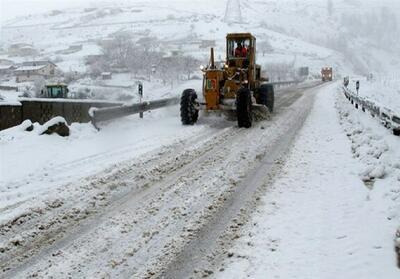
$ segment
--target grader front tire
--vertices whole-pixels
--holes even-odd
[[[199,112],[197,108],[196,107],[197,100],[197,96],[196,92],[192,89],[187,89],[183,91],[181,98],[180,107],[180,111],[181,121],[183,125],[192,125],[196,123],[198,119]]]
[[[242,88],[238,90],[237,95],[237,101],[236,99],[237,105],[237,116],[238,124],[239,128],[250,128],[252,125],[252,111],[251,113],[252,106],[251,93],[249,89],[245,88]]]

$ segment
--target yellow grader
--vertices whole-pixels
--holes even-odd
[[[233,34],[228,34],[226,38],[226,61],[217,67],[214,60],[214,49],[211,47],[211,55],[208,67],[202,67],[203,75],[203,84],[202,88],[204,100],[200,102],[194,89],[188,89],[184,90],[181,97],[180,112],[182,124],[187,125],[192,125],[198,120],[199,110],[232,112],[236,115],[239,127],[251,128],[253,120],[252,111],[255,110],[272,113],[274,106],[274,89],[272,84],[268,83],[268,79],[261,77],[261,66],[256,64],[256,39],[251,33],[237,33]]]

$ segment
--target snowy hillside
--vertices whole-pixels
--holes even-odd
[[[223,56],[224,44],[224,37],[227,32],[251,31],[258,36],[260,42],[264,40],[270,40],[275,52],[261,59],[266,62],[280,60],[283,56],[288,61],[293,61],[298,65],[310,65],[316,73],[322,65],[332,65],[342,71],[345,64],[340,54],[331,50],[326,42],[329,36],[335,36],[339,27],[336,22],[342,12],[346,12],[346,6],[342,7],[333,18],[327,19],[325,6],[311,1],[306,4],[299,5],[292,1],[241,1],[243,24],[228,24],[224,22],[225,2],[189,1],[160,2],[148,1],[144,3],[130,1],[129,4],[122,2],[118,5],[109,6],[105,4],[104,8],[93,8],[68,10],[57,12],[50,12],[44,15],[25,17],[3,23],[2,38],[2,43],[7,45],[12,42],[27,42],[32,43],[38,48],[46,50],[44,56],[52,56],[48,50],[62,48],[72,43],[80,43],[105,38],[114,32],[128,30],[137,33],[146,32],[163,40],[182,40],[182,43],[189,38],[198,38],[210,40],[217,40],[219,53]],[[205,58],[209,54],[206,50],[199,52],[197,53]],[[354,11],[354,6],[348,5],[348,10]],[[69,61],[71,57],[62,57]],[[314,46],[307,42],[314,42]],[[323,45],[329,47],[324,50]]]
[[[258,63],[271,72],[280,64],[290,68],[309,67],[311,75],[319,77],[321,67],[332,66],[337,78],[356,73],[365,75],[371,73],[388,74],[398,70],[400,56],[397,50],[386,46],[393,43],[399,37],[397,28],[387,28],[383,36],[379,36],[380,29],[374,27],[373,32],[364,33],[364,29],[370,29],[370,25],[364,23],[365,19],[377,18],[379,28],[399,21],[399,14],[392,13],[390,8],[398,9],[399,4],[388,1],[363,1],[363,5],[357,5],[357,1],[336,1],[330,6],[328,1],[257,1],[253,0],[231,1],[232,8],[226,7],[227,1],[155,1],[120,1],[116,3],[102,2],[94,4],[88,3],[78,9],[73,1],[70,9],[51,9],[52,5],[48,7],[49,12],[25,16],[3,21],[1,43],[6,50],[11,43],[28,43],[40,51],[36,57],[14,57],[0,52],[0,59],[10,59],[17,62],[34,59],[49,59],[55,62],[60,70],[67,73],[77,72],[83,74],[89,70],[86,62],[87,56],[102,55],[104,43],[117,34],[128,32],[133,35],[134,40],[139,41],[143,38],[157,39],[157,50],[166,53],[177,51],[198,58],[200,63],[206,64],[209,57],[209,47],[199,47],[200,41],[215,41],[217,60],[223,60],[225,55],[225,35],[230,32],[251,32],[258,38]],[[73,53],[66,53],[65,49],[72,45],[82,45],[82,49]],[[232,17],[241,17],[241,22],[232,21]],[[240,9],[239,16],[234,9]],[[285,80],[291,77],[280,77]]]

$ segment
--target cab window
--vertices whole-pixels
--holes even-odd
[[[234,40],[232,39],[227,42],[228,59],[239,59],[248,58],[249,54],[250,40],[251,39],[236,39]]]

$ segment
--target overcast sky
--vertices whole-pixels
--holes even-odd
[[[79,7],[85,6],[98,1],[88,0],[0,0],[0,21],[2,22],[13,18],[17,16],[39,13],[50,11],[55,9],[59,9]]]

